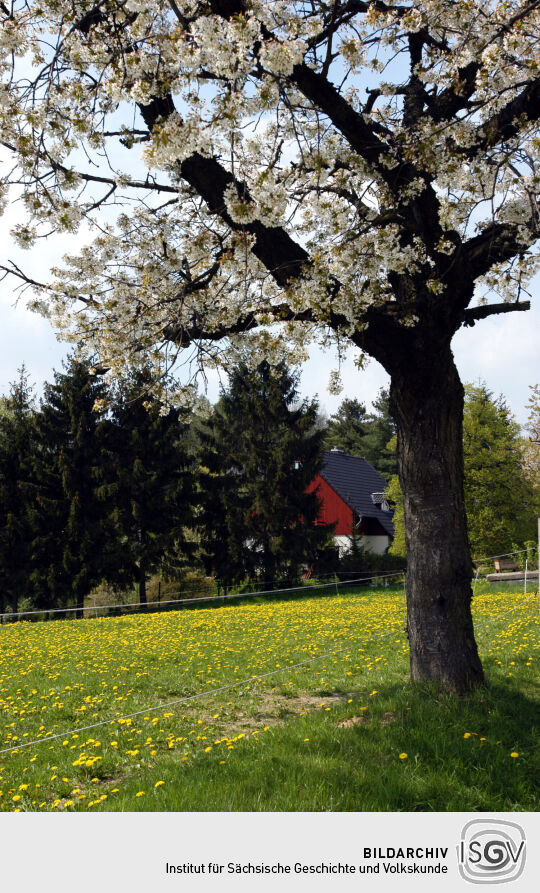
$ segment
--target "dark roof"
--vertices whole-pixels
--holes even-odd
[[[394,526],[392,522],[393,511],[383,511],[380,504],[375,504],[372,498],[374,494],[380,495],[386,488],[387,484],[385,480],[366,459],[352,456],[340,450],[323,451],[323,461],[320,473],[321,477],[329,484],[345,503],[357,513],[360,517],[377,519],[389,536],[394,537]]]

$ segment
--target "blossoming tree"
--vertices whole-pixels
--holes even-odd
[[[520,294],[534,267],[533,250],[540,233],[538,206],[540,2],[514,0],[117,0],[4,0],[0,6],[3,87],[0,96],[4,153],[12,159],[2,186],[5,201],[9,184],[29,213],[13,234],[25,246],[44,234],[85,228],[79,254],[65,259],[39,298],[56,325],[98,353],[113,372],[138,352],[158,358],[191,346],[208,362],[220,362],[225,346],[303,351],[313,338],[353,345],[377,359],[391,375],[391,394],[398,427],[398,457],[407,531],[407,593],[412,675],[463,692],[483,680],[471,619],[471,566],[463,501],[461,429],[463,390],[452,357],[451,340],[457,329],[495,314],[529,309]],[[38,288],[23,270],[6,261],[3,267]],[[90,245],[86,236],[89,223],[96,229]]]

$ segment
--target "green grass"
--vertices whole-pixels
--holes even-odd
[[[526,811],[538,809],[540,698],[538,668],[539,618],[536,598],[522,605],[519,587],[496,593],[479,583],[474,604],[476,633],[489,685],[463,700],[408,682],[408,654],[402,589],[366,590],[339,595],[263,602],[259,599],[224,606],[128,617],[11,624],[0,627],[0,749],[17,748],[0,756],[0,810],[321,811],[447,810]],[[105,721],[104,725],[83,732],[81,727]],[[213,688],[237,684],[212,695]],[[196,699],[166,706],[196,694]],[[129,720],[121,717],[142,710]]]

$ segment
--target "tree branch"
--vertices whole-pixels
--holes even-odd
[[[214,158],[204,156],[196,152],[178,164],[180,175],[205,201],[210,211],[216,214],[234,231],[248,233],[256,238],[251,251],[263,264],[279,285],[285,286],[294,278],[300,275],[311,262],[310,257],[303,247],[296,243],[282,227],[269,227],[257,220],[243,224],[233,220],[227,210],[224,196],[228,187],[233,186],[246,203],[252,200],[245,184],[239,181]],[[174,102],[170,95],[138,107],[150,131],[159,119],[168,117],[174,110]]]
[[[516,137],[520,132],[522,128],[520,121],[524,116],[530,122],[538,120],[540,116],[540,77],[528,84],[522,92],[478,128],[476,141],[467,146],[454,145],[455,152],[468,158],[474,158],[478,153],[495,146],[499,143]]]
[[[464,259],[473,280],[487,273],[495,264],[510,260],[521,251],[525,250],[528,246],[523,240],[523,228],[520,224],[500,223],[493,223],[476,236],[464,243],[463,248]],[[540,223],[537,216],[536,220],[530,220],[527,224],[531,232],[528,244],[532,244],[540,235]]]
[[[451,87],[444,90],[436,97],[426,94],[425,100],[431,117],[434,121],[439,122],[451,119],[457,112],[466,107],[476,88],[476,75],[481,66],[479,62],[474,61],[462,68],[458,69],[458,82]]]
[[[521,302],[493,304],[466,309],[463,315],[463,325],[473,327],[477,321],[493,315],[518,311],[526,311],[530,310],[530,301],[525,301]]]

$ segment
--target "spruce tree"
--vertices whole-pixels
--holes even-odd
[[[19,378],[11,384],[9,395],[3,399],[0,409],[0,613],[4,612],[8,606],[13,613],[18,612],[20,596],[30,595],[29,587],[32,565],[30,510],[31,493],[28,486],[31,472],[33,451],[35,447],[34,414],[35,410],[32,390],[23,364],[19,372]]]
[[[536,507],[533,489],[522,466],[520,428],[503,398],[495,399],[484,383],[476,386],[466,384],[463,427],[464,437],[465,500],[470,541],[473,555],[495,555],[510,551],[515,543],[520,544],[535,537],[536,519]]]
[[[367,432],[367,413],[365,405],[355,398],[346,398],[341,403],[337,410],[328,420],[324,434],[324,449],[330,449],[336,447],[351,455],[358,456],[364,456],[364,439]]]
[[[36,605],[45,607],[64,606],[74,603],[77,607],[77,616],[81,617],[85,598],[94,587],[112,571],[114,551],[114,538],[108,515],[108,507],[100,492],[100,483],[103,473],[104,451],[104,437],[107,426],[98,402],[106,399],[106,387],[98,376],[93,375],[87,365],[72,356],[67,360],[62,373],[55,373],[54,383],[45,385],[44,397],[36,421],[38,443],[34,457],[33,480],[34,498],[32,502],[34,581]]]
[[[338,409],[327,422],[324,434],[324,448],[329,449],[335,446],[349,454],[365,458],[387,479],[392,475],[397,473],[397,463],[396,452],[387,445],[396,432],[396,428],[390,409],[390,401],[388,391],[381,389],[377,397],[373,402],[373,411],[368,413],[364,404],[355,398],[343,400]]]
[[[320,467],[323,431],[316,429],[317,401],[298,402],[297,379],[283,362],[274,367],[264,360],[253,370],[242,364],[237,367],[230,376],[229,386],[216,406],[208,430],[206,461],[208,472],[202,476],[203,504],[201,539],[207,563],[226,583],[236,582],[256,572],[269,587],[280,580],[297,578],[302,564],[315,562],[328,543],[332,527],[316,525],[320,502],[315,493],[305,493]]]
[[[147,605],[146,585],[149,574],[161,566],[165,575],[173,575],[191,554],[192,548],[185,532],[192,520],[192,477],[186,452],[186,425],[182,422],[179,409],[165,409],[157,397],[147,394],[151,374],[143,369],[136,372],[126,381],[116,386],[111,406],[112,427],[109,447],[114,469],[108,490],[114,504],[114,519],[120,543],[118,573],[123,582],[137,585],[141,605]]]

